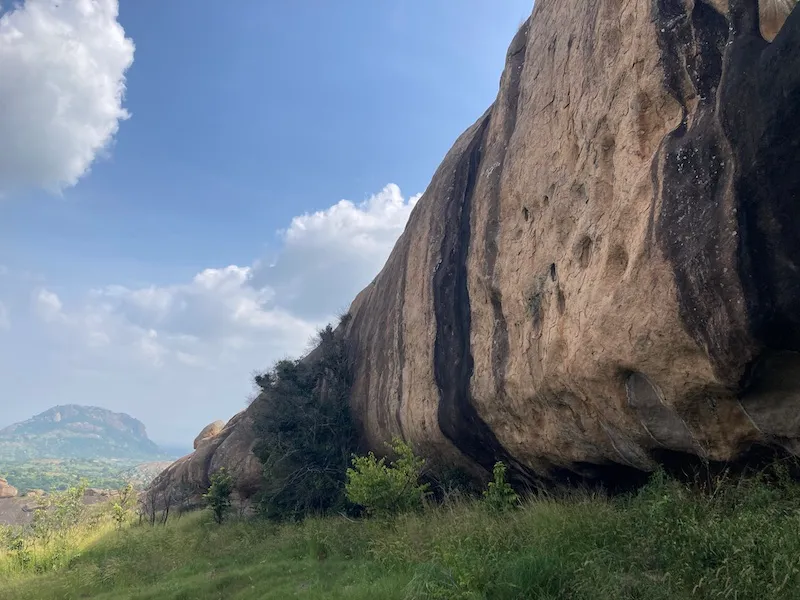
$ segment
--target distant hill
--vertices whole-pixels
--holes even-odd
[[[43,458],[70,459],[140,460],[145,461],[162,460],[172,458],[148,438],[144,424],[138,420],[124,413],[117,413],[98,407],[71,405],[54,407],[23,422],[17,423],[0,430],[0,461],[17,462]]]

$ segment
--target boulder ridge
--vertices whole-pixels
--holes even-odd
[[[800,132],[800,16],[792,0],[539,0],[510,45],[496,101],[455,143],[436,172],[381,273],[356,298],[339,333],[345,337],[354,367],[351,405],[368,446],[377,450],[398,435],[432,458],[484,473],[498,459],[506,462],[518,478],[532,480],[570,477],[609,478],[649,472],[664,461],[736,461],[758,447],[800,451],[800,172],[796,167]],[[221,454],[223,433],[184,462],[205,482],[209,466],[242,466],[245,455]],[[225,427],[242,442],[250,408]],[[235,446],[245,454],[253,446],[248,441]]]

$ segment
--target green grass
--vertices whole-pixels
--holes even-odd
[[[611,499],[584,493],[567,497],[533,499],[516,511],[493,515],[475,500],[447,505],[385,521],[328,517],[291,525],[276,525],[260,521],[235,521],[217,527],[206,512],[171,521],[166,527],[133,527],[117,532],[106,524],[89,536],[78,534],[73,552],[62,569],[38,574],[16,567],[13,552],[0,553],[0,582],[4,600],[73,598],[186,600],[226,598],[391,599],[583,600],[800,599],[800,486],[789,482],[766,484],[755,479],[715,486],[713,493],[702,494],[658,475],[651,484],[633,496]]]

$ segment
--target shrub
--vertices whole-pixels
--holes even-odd
[[[83,499],[86,486],[84,481],[80,486],[37,498],[32,523],[27,527],[11,531],[6,546],[18,568],[23,570],[32,569],[39,573],[65,567],[77,552],[75,538],[81,530],[89,531],[97,527],[98,523],[97,519],[86,519],[86,508]]]
[[[520,503],[520,499],[511,486],[506,480],[506,466],[501,461],[494,464],[493,473],[493,480],[488,483],[488,488],[483,493],[484,504],[493,512],[504,512],[518,507]]]
[[[262,391],[256,400],[257,406],[255,429],[258,440],[255,450],[264,467],[264,482],[260,506],[263,515],[276,520],[297,519],[313,514],[321,514],[344,508],[346,504],[344,496],[345,473],[351,456],[356,449],[357,435],[349,412],[350,371],[343,342],[329,326],[319,332],[319,345],[303,360],[281,360],[269,372],[256,376],[255,381]]]
[[[411,447],[396,437],[389,446],[398,457],[388,465],[385,458],[377,459],[373,453],[363,456],[354,456],[352,462],[353,466],[347,470],[346,494],[349,501],[364,507],[369,514],[386,516],[421,508],[430,488],[428,484],[419,482],[425,463],[424,459],[415,455]]]
[[[71,487],[64,491],[38,497],[32,523],[32,531],[35,538],[46,545],[55,540],[62,539],[68,535],[71,531],[79,525],[87,510],[82,500],[87,486],[85,481],[78,486]]]
[[[116,501],[111,505],[111,515],[117,529],[121,530],[130,516],[136,498],[134,492],[132,484],[128,483],[119,490],[119,495]]]
[[[233,479],[224,468],[220,468],[218,471],[211,475],[210,480],[211,484],[207,492],[203,497],[212,512],[215,521],[219,524],[223,522],[231,508],[231,497],[233,489]]]

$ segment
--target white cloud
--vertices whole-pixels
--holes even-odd
[[[159,367],[163,365],[165,356],[168,350],[158,342],[158,333],[154,330],[150,329],[138,339],[138,346],[143,357],[147,359],[154,366]]]
[[[278,235],[283,245],[269,267],[233,265],[207,268],[180,282],[157,286],[107,285],[90,290],[63,289],[62,297],[46,287],[38,287],[32,297],[36,320],[25,331],[37,339],[34,360],[48,364],[48,372],[58,373],[59,395],[62,388],[83,402],[111,405],[143,419],[160,436],[177,436],[173,427],[181,427],[181,436],[189,440],[208,422],[231,415],[241,409],[250,390],[250,373],[267,367],[278,359],[303,353],[316,328],[330,322],[381,269],[419,196],[404,200],[397,186],[391,185],[360,204],[342,201],[323,211],[297,217]]]
[[[41,187],[56,191],[74,185],[88,170],[95,159],[111,142],[121,122],[129,116],[122,104],[125,87],[125,72],[133,63],[134,46],[118,22],[118,0],[26,0],[0,16],[0,141],[0,191],[29,187]]]
[[[268,285],[286,305],[291,305],[294,312],[307,318],[322,318],[334,311],[346,308],[355,296],[381,269],[421,195],[417,195],[405,200],[398,185],[389,184],[383,190],[358,204],[343,199],[326,210],[295,217],[288,228],[280,233],[284,244],[278,258],[267,265],[260,263],[254,267],[253,280],[261,285]]]
[[[284,245],[270,267],[230,266],[204,269],[188,281],[169,285],[132,288],[116,284],[90,290],[76,306],[66,308],[57,294],[42,287],[35,296],[36,313],[45,322],[58,324],[68,331],[67,338],[72,343],[79,339],[93,353],[93,360],[108,359],[113,352],[155,367],[178,363],[188,367],[213,367],[223,362],[240,360],[247,352],[267,354],[274,358],[302,353],[317,327],[331,321],[378,272],[401,232],[419,195],[405,201],[398,186],[391,184],[359,205],[344,199],[326,210],[295,217],[288,228],[278,233]]]
[[[198,273],[190,282],[169,286],[132,289],[117,285],[91,290],[82,303],[73,309],[65,309],[57,294],[44,289],[35,296],[37,313],[47,323],[58,323],[67,328],[70,339],[84,340],[87,347],[95,349],[99,355],[105,355],[110,347],[158,368],[175,360],[183,365],[197,367],[213,365],[231,356],[230,350],[262,344],[262,335],[272,345],[299,353],[319,324],[298,318],[273,303],[274,295],[270,290],[253,288],[250,284],[251,270],[247,267],[229,266],[221,269],[210,268]]]
[[[62,310],[63,306],[57,294],[45,289],[40,289],[35,298],[36,310],[40,317],[46,321],[51,322],[63,319],[64,317]]]
[[[378,252],[383,255],[388,253],[405,226],[411,211],[421,195],[417,195],[405,202],[399,187],[394,184],[389,184],[382,191],[357,205],[347,200],[342,200],[326,210],[295,217],[284,234],[288,251],[297,247],[310,248],[326,248],[358,255]]]

